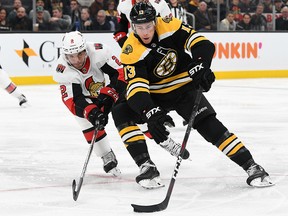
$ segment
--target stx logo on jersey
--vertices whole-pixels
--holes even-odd
[[[37,55],[34,51],[33,49],[29,48],[29,46],[26,42],[26,41],[23,40],[24,44],[24,46],[22,50],[16,50],[16,54],[17,53],[19,57],[21,57],[24,63],[29,67],[29,57],[33,56],[37,56]]]
[[[192,76],[196,73],[202,69],[204,69],[203,63],[201,63],[197,65],[190,69],[189,72],[190,76]]]
[[[154,108],[153,108],[146,113],[146,116],[148,120],[152,115],[153,115],[158,112],[162,112],[161,111],[160,107],[156,107]]]

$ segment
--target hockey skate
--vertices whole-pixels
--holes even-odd
[[[19,98],[19,106],[23,107],[27,107],[28,103],[26,102],[28,102],[25,96],[22,94]]]
[[[139,174],[136,178],[136,182],[141,186],[146,189],[153,189],[163,187],[165,186],[161,183],[160,174],[156,167],[154,163],[149,159],[140,166],[140,176]]]
[[[118,163],[118,162],[115,155],[113,151],[112,150],[105,155],[100,158],[103,160],[103,168],[106,173],[110,173],[116,177],[121,175],[121,172],[119,168],[117,167]]]
[[[180,144],[175,142],[174,140],[169,137],[167,140],[161,143],[160,142],[160,146],[166,150],[173,156],[178,157],[181,149],[181,145]],[[183,159],[188,159],[190,155],[189,151],[186,149],[185,149],[183,157]]]
[[[249,177],[248,177],[246,181],[248,185],[252,186],[253,187],[267,187],[275,185],[271,180],[269,174],[259,165],[255,163],[254,163],[245,171],[247,172]]]

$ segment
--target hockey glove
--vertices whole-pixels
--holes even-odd
[[[104,113],[107,115],[109,114],[113,105],[118,99],[118,94],[115,89],[112,88],[108,86],[104,87],[100,90],[100,93],[97,98],[98,100],[98,107],[101,107]]]
[[[96,124],[97,121],[98,123],[98,129],[102,131],[108,122],[108,116],[106,115],[102,112],[96,107],[92,109],[87,113],[85,111],[84,114],[85,118],[95,126]]]
[[[160,107],[155,107],[151,109],[143,112],[144,116],[145,121],[146,120],[148,127],[148,129],[153,138],[157,144],[158,144],[166,140],[167,140],[169,134],[170,134],[168,130],[167,130],[165,126],[173,127],[176,125],[175,124],[170,116],[165,113]]]
[[[200,86],[202,87],[204,92],[206,92],[210,90],[212,84],[215,80],[215,75],[207,65],[205,62],[203,62],[197,61],[199,62],[191,63],[188,67],[188,72],[190,77],[192,78],[194,86],[198,89],[200,88]]]

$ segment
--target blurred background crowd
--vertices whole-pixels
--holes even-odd
[[[117,7],[120,0],[36,0],[36,4],[35,11],[33,11],[33,1],[29,0],[0,0],[0,31],[55,31],[53,32],[63,31],[78,30],[83,32],[88,31],[115,31],[118,26],[118,18]],[[172,15],[191,25],[199,31],[288,31],[288,4],[287,0],[165,0],[171,9]]]

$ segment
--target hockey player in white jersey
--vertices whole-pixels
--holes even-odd
[[[76,30],[65,34],[62,40],[62,52],[58,60],[56,70],[53,75],[53,79],[59,83],[63,102],[76,118],[88,143],[91,143],[96,121],[99,122],[99,130],[94,147],[94,151],[98,157],[102,157],[104,172],[119,176],[120,171],[117,167],[118,163],[114,153],[111,148],[104,128],[108,121],[108,115],[113,105],[117,100],[119,95],[125,88],[126,84],[122,76],[123,72],[121,64],[116,56],[112,54],[110,49],[106,44],[86,42],[82,34]],[[109,75],[109,85],[107,85],[104,74]]]
[[[0,65],[0,87],[4,89],[6,91],[11,95],[19,100],[19,104],[21,107],[25,107],[28,105],[26,97],[24,95],[12,81],[9,77],[5,70],[2,69]]]
[[[163,18],[171,19],[172,15],[171,11],[166,1],[164,0],[123,0],[119,2],[117,9],[119,16],[120,16],[119,21],[119,26],[114,33],[114,38],[118,43],[119,44],[121,48],[122,47],[127,38],[127,34],[131,31],[131,27],[130,12],[132,8],[135,3],[143,1],[147,2],[149,1],[154,8],[155,8],[157,16],[161,16]]]

